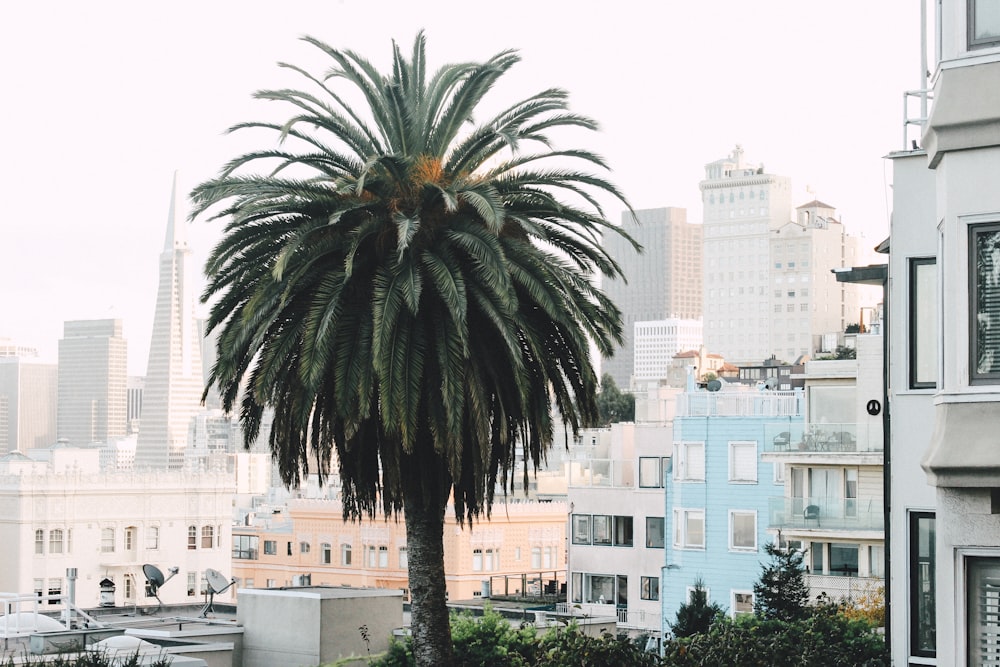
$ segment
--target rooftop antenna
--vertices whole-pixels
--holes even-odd
[[[148,613],[153,614],[159,612],[162,607],[162,602],[158,595],[159,588],[163,586],[165,582],[177,575],[180,568],[176,566],[169,568],[169,576],[165,578],[162,571],[154,565],[150,564],[143,564],[142,569],[146,579],[147,591],[147,596],[151,595],[157,599],[158,605],[156,609]]]
[[[208,585],[209,597],[208,602],[202,610],[199,618],[206,618],[209,612],[213,612],[214,595],[223,593],[236,583],[236,578],[228,579],[223,574],[216,570],[208,567],[205,572],[205,578]]]

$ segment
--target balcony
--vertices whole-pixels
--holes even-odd
[[[881,499],[847,499],[771,497],[769,501],[769,529],[805,529],[831,531],[884,531],[883,503]]]
[[[870,577],[844,576],[813,574],[809,574],[804,578],[810,592],[809,596],[811,600],[824,593],[835,601],[855,601],[867,596],[877,596],[879,588],[884,587],[885,582],[882,578]]]
[[[680,394],[677,400],[677,417],[726,416],[776,416],[789,417],[802,416],[804,412],[804,394],[800,391],[749,391],[692,392]]]
[[[584,459],[569,462],[567,469],[569,487],[588,488],[632,488],[636,487],[635,462],[631,460],[605,459]]]
[[[872,427],[850,423],[830,424],[783,424],[784,429],[776,432],[774,424],[765,428],[764,452],[785,453],[796,452],[825,454],[832,453],[883,453],[883,442],[880,424]]]

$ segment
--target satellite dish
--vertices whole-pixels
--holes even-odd
[[[223,574],[216,570],[208,567],[205,571],[205,579],[208,585],[209,597],[208,602],[202,610],[200,617],[203,618],[207,616],[208,612],[213,611],[214,595],[223,593],[236,583],[236,579],[227,579]]]
[[[717,392],[721,390],[722,386],[722,382],[717,379],[713,379],[706,384],[706,389],[711,392]]]
[[[177,566],[169,568],[169,576],[165,578],[162,571],[156,566],[151,564],[144,564],[142,568],[147,584],[147,597],[151,596],[157,599],[158,605],[156,610],[148,613],[157,613],[162,606],[162,602],[158,595],[159,588],[176,575],[180,571]]]

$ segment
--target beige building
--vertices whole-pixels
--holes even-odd
[[[55,364],[43,363],[34,356],[0,356],[0,455],[16,451],[25,451],[30,448],[52,445],[56,440],[57,407],[57,368]],[[10,345],[11,350],[25,350]]]
[[[329,500],[290,500],[286,510],[255,518],[254,525],[233,527],[233,575],[239,579],[241,588],[270,588],[294,585],[320,585],[408,589],[406,537],[402,516],[398,521],[381,519],[359,523],[344,523],[340,502]],[[482,597],[485,580],[493,581],[493,594],[504,594],[505,576],[509,577],[507,592],[511,593],[526,574],[529,588],[565,582],[567,505],[562,502],[520,502],[494,505],[491,519],[461,528],[450,508],[445,512],[444,547],[447,594],[451,601]]]
[[[126,435],[127,427],[127,345],[123,335],[122,321],[117,319],[65,321],[63,338],[59,342],[57,436],[79,446],[99,442],[106,443]]]

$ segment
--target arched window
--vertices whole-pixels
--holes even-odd
[[[197,549],[197,545],[198,533],[197,526],[191,524],[188,528],[188,535],[187,546],[188,550],[193,550]]]
[[[203,526],[201,530],[201,548],[205,549],[209,549],[213,548],[214,542],[214,527],[210,525],[206,526]]]
[[[49,553],[54,554],[59,554],[63,553],[63,531],[60,529],[54,529],[49,532]]]

